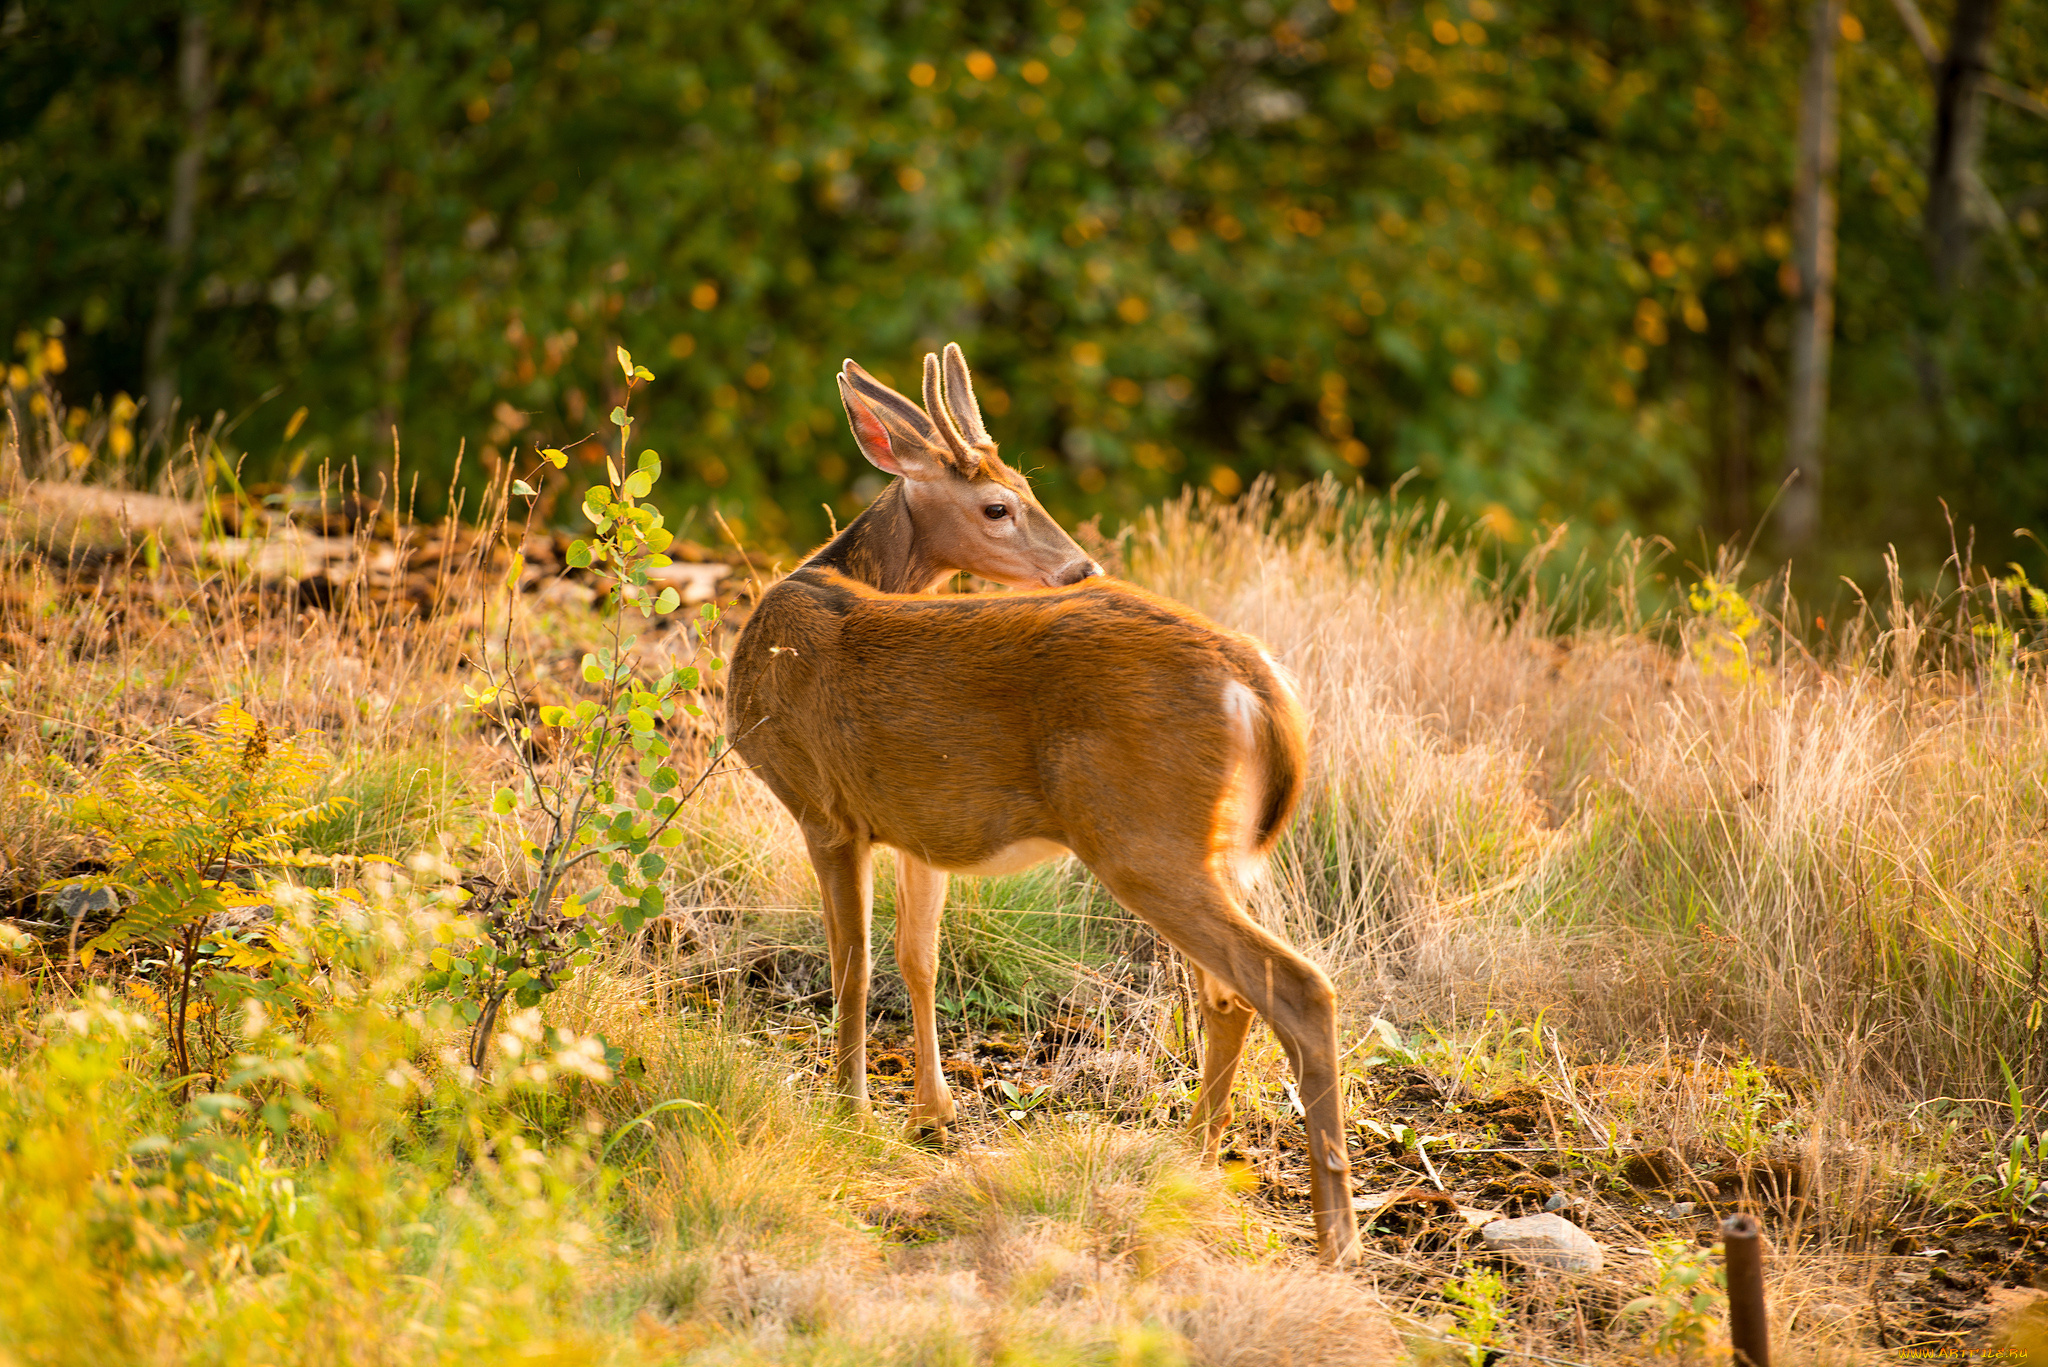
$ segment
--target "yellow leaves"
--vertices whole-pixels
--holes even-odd
[[[700,280],[691,290],[689,297],[692,307],[699,311],[709,311],[717,306],[720,297],[718,286],[710,280]]]
[[[930,62],[918,61],[909,68],[908,77],[912,84],[922,89],[928,89],[934,84],[937,74],[936,68]]]
[[[1093,341],[1082,341],[1074,345],[1071,350],[1071,357],[1077,365],[1087,368],[1099,367],[1103,362],[1104,357],[1103,348]]]
[[[1049,78],[1051,69],[1043,62],[1035,58],[1026,61],[1020,69],[1020,74],[1026,82],[1034,86],[1044,84]]]
[[[993,80],[997,73],[997,64],[990,54],[984,51],[970,52],[965,59],[965,64],[970,73],[978,80],[987,81]]]
[[[1696,617],[1691,632],[1690,653],[1704,676],[1725,678],[1737,684],[1747,684],[1759,678],[1757,663],[1753,658],[1750,640],[1761,628],[1762,622],[1744,596],[1735,588],[1709,575],[1691,587],[1686,598]]]

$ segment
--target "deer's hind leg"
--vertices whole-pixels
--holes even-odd
[[[805,831],[806,843],[820,886],[836,1020],[835,1070],[837,1091],[848,1107],[865,1116],[871,1109],[866,1080],[865,1033],[871,961],[872,856],[868,840],[859,838],[834,842]]]
[[[1234,1115],[1232,1088],[1254,1012],[1248,1004],[1193,963],[1198,1008],[1204,1025],[1203,1068],[1200,1089],[1189,1128],[1201,1144],[1203,1162],[1213,1164],[1218,1160],[1222,1137]]]
[[[1357,1235],[1343,1122],[1335,993],[1326,975],[1293,947],[1250,920],[1220,872],[1205,862],[1185,871],[1134,867],[1105,859],[1095,870],[1119,901],[1153,927],[1202,971],[1205,1002],[1213,994],[1226,1009],[1214,1018],[1205,1003],[1204,1016],[1213,1033],[1205,1054],[1205,1074],[1198,1112],[1220,1138],[1219,1115],[1227,1118],[1228,1088],[1249,1016],[1230,1003],[1232,996],[1265,1016],[1291,1061],[1304,1111],[1313,1207],[1320,1257],[1326,1263],[1341,1262],[1356,1253]]]
[[[896,960],[911,1002],[916,1057],[915,1086],[908,1127],[914,1133],[939,1133],[956,1118],[956,1107],[943,1075],[936,1030],[935,991],[941,916],[949,884],[949,875],[922,862],[907,852],[899,850],[896,902]]]

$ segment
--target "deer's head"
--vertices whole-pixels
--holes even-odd
[[[947,344],[943,357],[926,354],[923,375],[923,407],[882,383],[849,358],[837,381],[855,439],[864,456],[878,468],[904,480],[904,500],[926,557],[942,569],[965,571],[1017,588],[1066,586],[1103,572],[1039,504],[1023,475],[1002,462],[983,422],[966,363],[957,344]]]

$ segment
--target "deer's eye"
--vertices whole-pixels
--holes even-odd
[[[982,511],[985,517],[991,521],[999,520],[1009,515],[1007,505],[1000,503],[993,503],[985,506]]]

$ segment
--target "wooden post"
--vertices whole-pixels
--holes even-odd
[[[1769,1367],[1769,1329],[1762,1274],[1761,1227],[1753,1215],[1738,1212],[1721,1223],[1727,1283],[1730,1341],[1737,1367]]]

